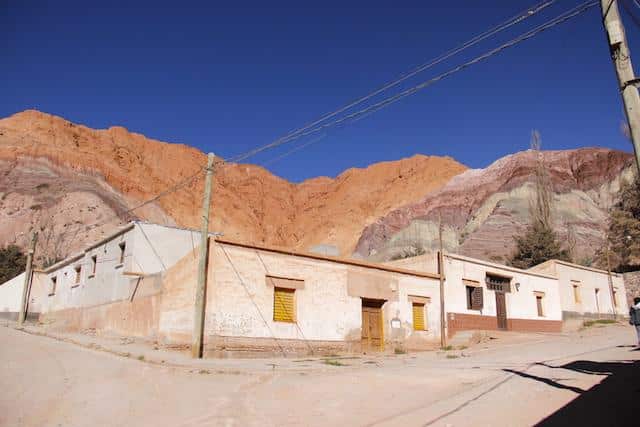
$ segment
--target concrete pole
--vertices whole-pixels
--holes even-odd
[[[31,284],[32,278],[32,269],[35,250],[38,234],[37,232],[34,232],[31,240],[27,255],[24,285],[22,295],[20,310],[18,318],[18,325],[21,326],[25,321]]]
[[[443,250],[443,227],[441,217],[439,223],[439,241],[438,264],[438,268],[440,287],[440,323],[441,345],[442,348],[446,347],[447,343],[447,336],[445,304],[444,286],[445,274]]]
[[[197,285],[195,295],[194,324],[192,344],[192,358],[201,358],[203,354],[203,344],[206,290],[207,263],[209,250],[208,242],[210,205],[211,200],[214,154],[209,152],[206,172],[206,176],[202,210],[201,237],[199,256],[198,273]]]
[[[637,87],[635,86],[638,82],[635,77],[628,45],[623,24],[620,18],[617,0],[601,0],[601,6],[603,21],[607,36],[611,55],[615,68],[627,118],[637,166],[640,172],[640,97]]]

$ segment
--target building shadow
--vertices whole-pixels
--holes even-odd
[[[600,383],[585,391],[580,389],[572,390],[579,394],[576,398],[537,424],[539,426],[566,426],[570,425],[589,426],[613,426],[635,424],[638,417],[638,411],[640,407],[640,360],[600,362],[582,360],[555,367],[541,364],[550,368],[565,369],[585,374],[606,376]],[[521,373],[513,372],[519,375],[538,380],[558,388],[573,389],[548,379]]]

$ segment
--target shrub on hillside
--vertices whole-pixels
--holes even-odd
[[[0,248],[0,284],[1,284],[13,278],[21,273],[25,269],[26,263],[26,257],[20,248],[14,245],[9,245],[3,248]]]

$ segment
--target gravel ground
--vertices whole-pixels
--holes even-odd
[[[0,426],[162,426],[315,426],[334,425],[357,426],[472,426],[566,425],[612,425],[627,424],[640,399],[640,353],[634,346],[634,331],[626,325],[595,327],[572,334],[497,334],[495,339],[466,350],[343,358],[261,359],[234,359],[194,361],[180,353],[155,350],[142,343],[79,335],[43,336],[44,331],[31,327],[23,332],[6,323],[0,330]]]

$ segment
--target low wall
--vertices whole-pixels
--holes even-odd
[[[358,352],[362,351],[360,340],[354,341],[330,341],[282,339],[266,338],[244,337],[211,336],[205,338],[205,357],[262,357],[283,356],[296,357],[308,355],[316,356]]]
[[[137,298],[133,302],[128,300],[88,307],[66,309],[41,314],[39,319],[41,323],[47,324],[54,329],[76,332],[92,329],[101,332],[108,332],[120,335],[139,337],[151,340],[155,339],[157,335],[159,311],[161,297],[159,294]]]
[[[461,313],[448,313],[448,336],[451,337],[458,332],[468,330],[499,330],[496,316],[473,315]],[[512,319],[507,319],[507,330],[511,331],[528,332],[562,332],[562,321],[554,320]]]

